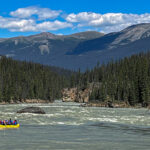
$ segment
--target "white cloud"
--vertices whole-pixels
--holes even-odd
[[[72,24],[71,23],[63,22],[56,20],[54,22],[50,22],[50,21],[40,23],[36,25],[36,30],[40,31],[55,30],[61,29],[69,27],[72,27]]]
[[[12,30],[10,29],[13,29],[22,28],[26,26],[33,25],[35,24],[35,21],[31,19],[27,19],[29,20],[25,19],[11,18],[5,18],[1,16],[0,17],[0,28],[4,28]]]
[[[20,32],[41,31],[49,31],[62,29],[67,28],[77,29],[81,31],[82,31],[88,28],[99,31],[107,33],[112,32],[119,31],[131,25],[135,24],[146,23],[150,23],[150,13],[140,14],[136,14],[114,13],[109,13],[103,14],[91,12],[81,12],[77,14],[73,13],[66,15],[59,15],[63,12],[60,10],[52,10],[48,8],[42,8],[34,6],[30,7],[22,8],[19,8],[15,11],[10,12],[10,16],[6,18],[7,17],[0,16],[0,28],[8,29],[8,30],[13,32],[16,31]]]
[[[52,19],[58,17],[62,11],[60,10],[52,10],[48,8],[32,7],[27,7],[25,8],[20,8],[15,11],[10,12],[10,15],[14,17],[21,18],[28,18],[34,15],[37,15],[39,20],[50,19]]]
[[[139,15],[137,14],[132,14],[114,13],[109,13],[103,14],[88,12],[83,12],[76,14],[72,13],[67,16],[66,19],[68,22],[77,23],[77,27],[83,27],[87,26],[99,28],[105,32],[108,32],[119,31],[129,26],[130,25],[142,23],[150,23],[150,14],[148,13]]]
[[[20,8],[15,11],[11,12],[10,13],[11,17],[3,18],[5,17],[0,16],[0,28],[5,28],[13,32],[17,31],[21,32],[40,31],[48,31],[57,30],[65,28],[72,27],[72,23],[64,21],[55,20],[53,21],[49,21],[49,19],[53,19],[59,16],[61,12],[61,11],[57,10],[59,11],[52,10],[48,8],[31,7],[28,7],[24,8]],[[39,17],[32,17],[33,15],[37,15]]]
[[[9,30],[14,32],[17,31],[23,32],[36,31],[48,31],[57,30],[65,28],[72,27],[72,24],[71,23],[63,22],[57,20],[50,22],[52,21],[45,21],[41,23],[37,23],[35,20],[31,19],[26,19],[10,18],[4,18],[0,16],[0,28],[2,28],[9,29]]]
[[[72,13],[67,16],[66,19],[68,22],[88,22],[92,20],[96,20],[100,18],[102,16],[99,14],[88,12],[82,12],[78,14],[76,14]]]

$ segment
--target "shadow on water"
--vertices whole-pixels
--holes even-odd
[[[134,134],[134,133],[142,135],[148,135],[149,137],[150,133],[150,127],[139,126],[124,124],[110,123],[103,122],[99,123],[96,123],[89,126],[93,126],[101,128],[107,130],[111,130],[111,131],[113,130],[117,132],[118,131],[123,133]]]

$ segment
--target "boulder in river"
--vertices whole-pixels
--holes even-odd
[[[32,113],[41,114],[45,114],[45,111],[38,107],[27,107],[23,109],[17,111],[17,113]]]

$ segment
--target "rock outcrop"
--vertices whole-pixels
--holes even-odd
[[[36,107],[27,107],[23,109],[22,109],[16,112],[19,113],[30,113],[41,114],[45,114],[44,110],[40,109],[42,108]]]
[[[75,102],[84,103],[88,103],[89,101],[90,95],[92,91],[92,89],[100,86],[100,83],[98,82],[94,82],[89,84],[88,84],[86,88],[81,87],[77,88],[78,87],[70,88],[66,88],[62,90],[62,97],[63,95],[62,100],[64,102]]]
[[[77,94],[77,88],[72,88],[68,89],[70,88],[66,88],[62,90],[62,96],[63,94],[62,101],[65,102],[75,102]]]
[[[89,97],[91,90],[89,89],[84,89],[72,88],[68,89],[70,88],[65,88],[64,90],[63,88],[62,94],[63,96],[62,101],[65,102],[72,102],[87,103],[89,101]]]

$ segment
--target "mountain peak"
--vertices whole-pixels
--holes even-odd
[[[145,28],[150,27],[150,23],[142,23],[140,24],[136,24],[129,26],[126,28],[121,31],[124,31],[131,30],[137,28]]]
[[[54,39],[58,36],[49,32],[41,32],[41,33],[34,35],[31,36],[34,37],[32,36],[42,38]]]
[[[105,34],[100,32],[94,31],[87,31],[83,32],[75,33],[67,36],[70,37],[81,39],[91,39],[98,38],[104,35]]]
[[[94,31],[89,31],[76,33],[69,35],[56,35],[48,32],[44,32],[34,35],[22,37],[18,37],[5,39],[0,39],[0,55],[3,55],[13,57],[14,59],[30,61],[37,62],[42,64],[58,66],[71,69],[76,69],[80,68],[83,70],[88,67],[90,68],[95,65],[98,61],[103,62],[107,62],[112,59],[119,59],[132,54],[142,52],[149,50],[150,46],[150,24],[137,24],[139,25],[134,25],[127,28],[119,32],[110,33],[105,35],[102,33]]]
[[[120,34],[115,40],[112,44],[115,45],[113,44],[117,45],[115,44],[124,45],[130,43],[128,42],[133,42],[140,39],[146,38],[150,36],[150,23],[141,23],[143,24],[139,24],[130,26],[119,32]]]

